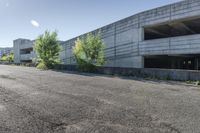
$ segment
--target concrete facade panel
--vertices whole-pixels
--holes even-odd
[[[105,45],[105,49],[108,48],[114,47],[115,46],[114,42],[115,44],[114,40],[115,42],[115,37],[113,36],[108,36],[110,37],[103,38],[103,41]]]
[[[131,68],[135,67],[133,68],[140,68],[144,66],[142,66],[143,64],[143,60],[141,56],[135,56],[135,57],[121,58],[116,60],[116,64],[115,65],[119,67],[124,67]]]
[[[129,29],[129,30],[116,34],[116,46],[118,45],[134,42],[138,42],[138,37],[139,39],[138,35],[139,29]]]

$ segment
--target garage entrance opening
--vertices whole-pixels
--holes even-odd
[[[145,27],[144,30],[144,40],[148,40],[157,39],[173,37],[181,36],[190,35],[200,34],[200,18],[194,18],[196,19],[181,20],[167,23],[153,26]]]
[[[163,56],[157,55],[159,56],[148,56],[144,57],[144,67],[147,68],[155,68],[172,69],[179,69],[196,70],[200,70],[200,55],[161,55]]]

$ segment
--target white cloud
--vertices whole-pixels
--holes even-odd
[[[6,3],[6,7],[9,7],[11,5],[8,3]]]
[[[8,8],[10,6],[10,2],[7,0],[0,0],[0,6],[1,6]]]
[[[30,22],[32,25],[33,26],[37,28],[40,26],[38,22],[35,20],[31,20]]]

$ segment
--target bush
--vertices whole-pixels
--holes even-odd
[[[46,63],[40,62],[37,66],[36,68],[39,69],[43,70],[47,70],[49,68],[44,64]]]
[[[195,84],[195,85],[199,86],[197,85],[200,85],[200,81],[196,81]]]
[[[9,63],[14,62],[14,53],[9,53],[11,54],[7,55],[7,60]]]
[[[2,54],[4,55],[0,58],[0,61],[11,63],[14,61],[14,53],[11,53],[7,55],[6,54]]]

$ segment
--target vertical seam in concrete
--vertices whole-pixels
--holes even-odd
[[[116,22],[114,25],[114,66],[116,66],[116,34],[117,36],[116,29]]]
[[[140,25],[140,16],[138,14],[138,30],[137,28],[138,32],[138,36],[137,47],[137,53],[138,57],[140,52],[139,51],[139,46],[140,38],[138,37],[141,35],[142,38],[142,35],[141,34],[143,34],[142,32],[140,35],[139,36]]]
[[[170,23],[172,19],[172,5],[170,5]]]
[[[170,13],[169,20],[170,18],[169,22],[171,22],[172,18],[172,5],[170,5]],[[171,52],[171,36],[169,39],[169,49],[168,54],[170,50]],[[171,32],[173,31],[169,31]],[[171,34],[172,33],[170,33],[170,34]]]
[[[70,64],[72,63],[70,61],[67,63],[67,58],[70,58],[71,54],[72,53],[69,53],[69,57],[67,57],[67,45],[65,45],[66,50],[65,48],[66,56],[64,57],[65,61],[66,64]],[[71,47],[70,50],[71,52]]]
[[[22,44],[21,43],[21,40],[20,42],[18,45],[20,46],[19,47],[19,62],[21,62],[21,55],[20,51],[21,49],[21,45],[20,45],[19,44]]]
[[[70,53],[71,51],[69,58],[70,64],[72,64],[71,58],[72,56],[72,51],[71,53],[72,49],[72,44],[70,42]]]

